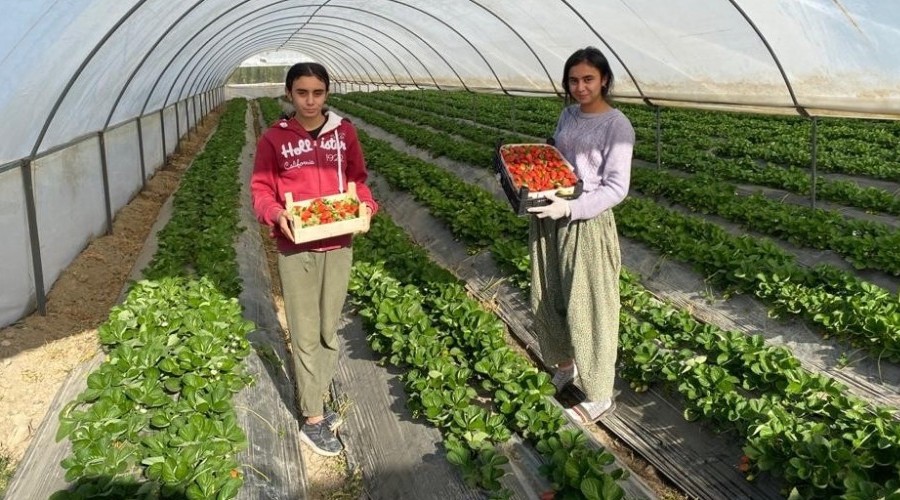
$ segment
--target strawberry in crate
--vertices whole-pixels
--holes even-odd
[[[510,174],[514,185],[518,189],[525,187],[531,192],[538,192],[556,189],[573,187],[577,181],[575,174],[560,153],[553,146],[536,144],[524,144],[522,145],[510,145],[501,148],[501,156]]]
[[[346,197],[348,198],[335,199],[317,198],[304,205],[294,205],[292,208],[293,214],[300,223],[301,228],[342,221],[359,217],[359,203],[357,199]]]
[[[294,202],[292,193],[285,193],[286,205],[291,215],[289,221],[294,242],[299,244],[304,242],[320,240],[339,235],[366,232],[370,224],[370,213],[366,205],[361,203],[357,194],[355,183],[350,182],[346,193],[308,199]]]
[[[514,211],[519,215],[526,215],[528,208],[542,206],[549,203],[548,194],[571,199],[579,197],[584,186],[569,163],[555,147],[548,144],[524,143],[516,144],[498,145],[494,157],[494,164],[504,191]]]

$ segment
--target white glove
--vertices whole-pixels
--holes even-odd
[[[541,219],[549,217],[553,220],[557,220],[571,215],[569,204],[567,200],[558,197],[552,193],[548,193],[547,198],[553,202],[545,206],[535,207],[527,209],[527,212],[534,214]]]

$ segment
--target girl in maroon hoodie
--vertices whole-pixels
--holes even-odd
[[[367,176],[363,154],[355,129],[349,121],[324,108],[330,83],[326,69],[318,63],[296,63],[287,73],[285,91],[295,110],[291,117],[278,120],[263,135],[258,142],[251,184],[254,210],[258,219],[273,228],[279,253],[278,264],[290,334],[300,410],[305,420],[301,428],[301,438],[318,453],[329,456],[338,455],[343,448],[333,432],[341,422],[338,414],[324,408],[324,399],[336,369],[338,354],[337,327],[347,292],[352,256],[350,234],[294,245],[285,205],[285,193],[290,192],[296,201],[346,192],[348,182],[355,182],[358,196],[369,214],[374,214],[378,207],[365,183]]]

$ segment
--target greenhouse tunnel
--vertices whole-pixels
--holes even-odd
[[[614,98],[654,106],[680,106],[778,114],[896,119],[900,114],[900,3],[865,0],[730,0],[516,1],[333,0],[320,1],[256,0],[124,1],[116,2],[35,0],[8,3],[0,27],[2,58],[0,169],[1,229],[5,236],[0,246],[0,274],[3,278],[0,324],[7,325],[46,305],[46,295],[59,275],[92,239],[109,231],[116,212],[131,200],[202,117],[224,101],[227,77],[247,58],[266,51],[293,49],[325,64],[335,76],[336,91],[398,88],[559,95],[563,61],[573,50],[592,44],[608,54],[617,78]]]
[[[0,284],[0,498],[374,498],[596,498],[672,499],[892,498],[900,496],[900,35],[900,2],[881,0],[169,0],[23,0],[6,3],[0,26],[0,201]],[[615,79],[607,103],[602,102],[605,67],[590,59],[564,79],[566,60],[584,47],[597,47],[608,59]],[[290,65],[310,61],[323,63],[331,79],[299,79],[286,100],[284,81]],[[315,260],[340,258],[340,274]],[[319,322],[321,334],[304,336],[304,324]]]

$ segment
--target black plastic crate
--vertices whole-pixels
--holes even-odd
[[[494,167],[499,177],[500,183],[516,215],[531,215],[527,212],[528,208],[550,205],[551,201],[545,196],[550,193],[557,193],[558,189],[533,192],[526,187],[516,189],[499,150],[504,146],[523,145],[528,144],[498,144],[495,148],[493,158]],[[558,198],[575,199],[583,193],[583,180],[578,179],[570,194],[557,194]],[[536,144],[534,145],[549,146],[545,144]]]

